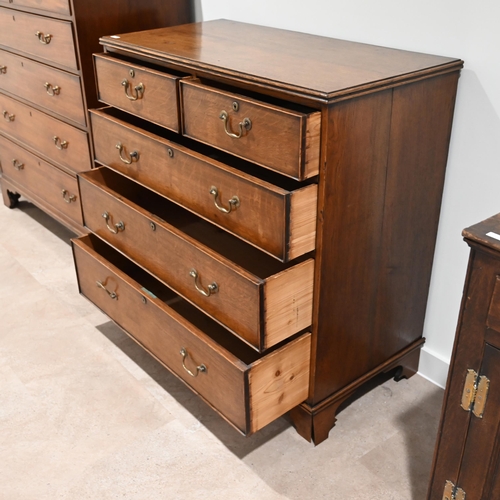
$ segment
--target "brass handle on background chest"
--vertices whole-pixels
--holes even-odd
[[[53,139],[55,145],[58,150],[68,149],[68,142],[64,140],[64,141],[59,138],[58,136],[54,136]]]
[[[194,278],[194,281],[195,287],[198,292],[206,297],[208,297],[218,292],[218,286],[216,282],[214,282],[208,285],[206,290],[201,286],[199,284],[199,277],[198,273],[195,269],[191,269],[190,273],[190,276]]]
[[[10,114],[7,110],[3,110],[3,116],[5,120],[9,122],[13,122],[15,120],[15,116],[14,114]]]
[[[124,149],[123,145],[121,143],[117,143],[115,147],[119,152],[119,156],[122,162],[128,165],[129,165],[133,162],[137,162],[139,159],[139,152],[137,151],[132,151],[132,152],[127,155],[129,155],[129,159],[121,155]]]
[[[104,290],[108,295],[111,299],[116,300],[118,299],[118,295],[113,291],[108,290],[106,287],[107,279],[106,279],[104,283],[100,281],[96,281],[96,285],[100,288]]]
[[[114,234],[116,234],[121,231],[124,231],[125,227],[124,222],[120,221],[112,226],[110,226],[110,216],[108,212],[104,212],[102,215],[106,222],[106,225],[110,232]]]
[[[248,118],[244,118],[243,121],[238,124],[239,129],[239,133],[235,133],[229,130],[229,123],[228,125],[229,118],[228,113],[224,110],[222,110],[219,116],[220,119],[223,120],[225,133],[229,136],[237,139],[241,138],[243,134],[243,130],[249,131],[252,126],[252,121]]]
[[[15,170],[19,171],[24,169],[24,163],[19,162],[17,159],[13,159],[12,162],[14,169],[17,169]]]
[[[217,209],[222,212],[228,214],[240,206],[240,201],[237,196],[233,196],[228,202],[229,206],[226,208],[219,204],[218,201],[219,192],[217,187],[211,186],[209,193],[214,197],[214,203]]]
[[[48,95],[52,97],[55,96],[59,95],[61,90],[59,86],[50,84],[49,82],[45,82],[44,86]]]
[[[0,74],[6,74],[7,70],[7,67],[3,65],[0,65]]]
[[[48,34],[44,34],[43,32],[37,31],[36,30],[35,35],[42,44],[47,45],[50,43],[53,36],[54,35]]]
[[[129,94],[128,90],[130,86],[130,82],[126,79],[124,80],[123,80],[121,84],[124,88],[125,94],[128,99],[132,101],[135,101],[140,99],[143,97],[145,88],[143,84],[144,83],[140,83],[134,87],[134,92],[136,93],[132,95],[130,94]]]
[[[206,372],[207,370],[206,366],[203,364],[196,366],[196,372],[194,373],[186,366],[185,362],[187,357],[188,357],[188,353],[186,349],[184,348],[185,347],[181,348],[180,353],[182,357],[182,365],[184,369],[189,375],[193,377],[197,377],[198,376],[200,372]]]
[[[72,194],[68,194],[70,193],[65,189],[62,189],[61,193],[63,198],[65,202],[69,204],[72,202],[76,201],[76,195]]]

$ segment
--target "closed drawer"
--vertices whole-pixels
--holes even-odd
[[[0,131],[6,135],[32,148],[60,166],[75,172],[87,170],[92,166],[87,132],[81,130],[32,108],[4,95],[0,95],[0,112],[4,116],[0,116]]]
[[[307,333],[263,357],[227,333],[223,327],[212,321],[174,293],[93,235],[89,235],[72,241],[80,292],[110,317],[142,346],[167,367],[244,434],[250,434],[260,429],[306,399],[308,395],[311,336]]]
[[[8,52],[0,51],[0,88],[5,91],[18,96],[61,116],[69,119],[81,125],[86,127],[86,116],[82,93],[80,77],[74,75]]]
[[[232,331],[259,351],[263,351],[311,325],[314,260],[308,259],[291,266],[281,263],[235,237],[113,171],[103,167],[79,175],[79,185],[85,226],[162,280],[170,287]]]
[[[76,178],[65,173],[4,138],[0,136],[0,163],[3,176],[11,180],[17,185],[24,187],[28,191],[35,194],[39,198],[80,225],[83,225],[81,209]]]
[[[109,56],[104,54],[94,55],[98,95],[99,100],[174,131],[179,132],[179,127],[177,89],[177,82],[180,77],[168,74]]]
[[[124,115],[113,109],[91,110],[96,160],[118,171],[176,202],[281,260],[286,262],[314,249],[317,212],[317,184],[304,186],[298,182],[262,169],[257,169],[260,177],[233,167],[194,150],[194,143],[190,148],[162,137],[160,128],[141,122],[136,125],[124,121]]]
[[[39,59],[60,65],[74,70],[78,69],[71,23],[69,22],[0,8],[0,45],[34,56]]]
[[[180,84],[182,109],[182,133],[187,136],[296,179],[302,180],[318,174],[319,164],[321,112],[303,108],[288,109],[280,105],[264,102],[239,94],[211,87],[196,80],[182,80]]]
[[[70,10],[69,0],[0,0],[0,5],[10,6],[15,7],[24,7],[37,9],[58,14],[70,15],[71,11]]]

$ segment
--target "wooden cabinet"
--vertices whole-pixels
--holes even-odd
[[[445,395],[443,409],[436,447],[428,500],[441,500],[492,500],[498,497],[500,489],[500,262],[500,214],[464,230],[463,235],[471,250],[462,303]]]
[[[412,375],[417,369],[449,140],[461,60],[400,51],[228,21],[209,22],[103,37],[104,54],[95,54],[98,97],[107,106],[91,112],[96,161],[103,167],[78,175],[84,222],[92,234],[73,242],[81,291],[241,432],[248,434],[287,413],[301,435],[317,444],[327,437],[339,405],[376,374],[400,367],[399,375]]]
[[[189,22],[192,18],[190,2],[183,0],[126,1],[117,0],[0,0],[0,109],[3,115],[0,127],[0,168],[3,199],[7,206],[14,208],[21,194],[77,233],[83,233],[82,217],[76,182],[76,173],[93,168],[93,151],[87,107],[97,105],[92,55],[99,47],[98,37],[111,32],[139,30]]]

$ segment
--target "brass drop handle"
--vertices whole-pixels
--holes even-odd
[[[53,139],[54,142],[57,149],[60,150],[67,149],[68,147],[68,142],[64,140],[63,142],[58,136],[54,136]]]
[[[114,226],[110,226],[109,223],[110,217],[108,212],[104,212],[102,215],[106,222],[106,225],[110,232],[114,234],[116,234],[121,231],[124,231],[125,227],[124,223],[120,220],[119,222],[114,224]]]
[[[7,67],[3,65],[0,65],[0,74],[6,74],[7,70]]]
[[[197,377],[198,376],[200,372],[206,372],[207,370],[206,366],[203,364],[196,366],[196,373],[194,373],[186,366],[185,361],[188,356],[188,354],[187,350],[183,347],[182,349],[181,347],[180,353],[182,357],[182,365],[184,369],[189,375],[193,377]]]
[[[13,159],[12,162],[14,169],[17,169],[15,170],[19,171],[23,169],[24,169],[24,163],[19,162],[17,159]]]
[[[132,151],[129,155],[129,159],[125,157],[122,156],[122,152],[124,149],[123,145],[121,143],[117,143],[115,147],[119,152],[119,156],[122,162],[128,165],[135,161],[136,163],[139,159],[139,152],[137,151]]]
[[[72,202],[76,201],[76,195],[70,195],[68,191],[66,189],[62,189],[61,194],[62,192],[62,196],[65,202],[69,204]]]
[[[134,95],[130,95],[128,91],[128,90],[130,86],[130,82],[126,79],[121,83],[124,88],[125,94],[128,99],[132,101],[134,101],[138,100],[142,98],[145,90],[143,83],[140,83],[134,87],[135,94]]]
[[[238,197],[234,195],[228,202],[230,207],[226,208],[218,203],[218,199],[219,193],[217,187],[211,186],[209,193],[214,197],[214,203],[217,209],[222,212],[228,214],[232,212],[235,209],[240,206],[240,201]]]
[[[200,293],[206,297],[208,297],[217,292],[219,288],[216,282],[214,282],[208,285],[207,290],[206,290],[201,286],[199,284],[199,277],[198,273],[195,269],[191,269],[190,273],[189,273],[192,278],[194,278],[194,282],[196,290]]]
[[[105,285],[106,285],[107,279],[104,283],[100,281],[96,281],[96,285],[100,288],[104,290],[108,295],[111,299],[116,300],[118,299],[118,295],[113,291],[108,290]]]
[[[239,133],[230,132],[228,124],[229,118],[228,113],[224,110],[222,110],[219,116],[220,119],[223,120],[225,133],[230,137],[238,139],[242,137],[244,128],[248,131],[252,128],[252,121],[248,118],[244,118],[242,122],[239,122]]]
[[[42,44],[47,45],[50,43],[53,36],[54,35],[48,34],[44,34],[43,32],[37,31],[36,30],[35,35]]]
[[[8,114],[10,113],[6,110],[3,110],[3,116],[5,120],[9,122],[13,122],[15,119],[15,115],[13,114]]]
[[[44,86],[48,95],[52,97],[55,96],[59,95],[61,90],[59,86],[50,84],[49,82],[45,82]]]

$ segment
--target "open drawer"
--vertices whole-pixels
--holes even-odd
[[[253,433],[304,401],[308,397],[311,333],[306,333],[261,356],[225,329],[181,298],[149,274],[94,235],[87,235],[72,241],[80,292],[104,312],[143,347],[185,383],[236,428],[246,435]]]

